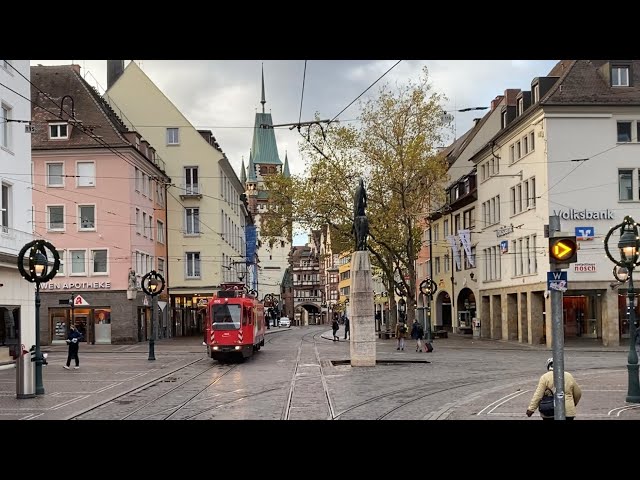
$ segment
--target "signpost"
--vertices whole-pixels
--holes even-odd
[[[561,270],[568,268],[571,263],[577,262],[577,247],[576,236],[560,231],[560,216],[549,216],[549,256],[550,270],[547,274],[547,286],[550,293],[551,301],[553,367],[554,374],[555,400],[554,420],[565,420],[564,383],[564,336],[563,313],[563,292],[567,290],[568,286],[567,272]]]

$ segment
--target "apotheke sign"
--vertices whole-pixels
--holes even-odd
[[[614,220],[614,213],[611,209],[597,210],[578,210],[572,209],[567,211],[563,210],[554,210],[553,213],[554,216],[558,216],[562,219],[567,220]]]
[[[111,282],[83,282],[55,283],[51,282],[51,283],[42,284],[41,287],[42,290],[75,289],[75,290],[82,289],[111,289]]]

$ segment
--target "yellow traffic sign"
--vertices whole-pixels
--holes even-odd
[[[560,264],[573,263],[577,261],[577,245],[575,236],[569,237],[557,237],[549,239],[549,243],[550,263],[555,264]]]

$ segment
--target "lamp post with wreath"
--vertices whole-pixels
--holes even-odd
[[[157,302],[156,297],[165,289],[165,282],[163,276],[154,270],[153,270],[142,276],[141,284],[143,291],[152,298],[150,329],[149,341],[148,360],[153,362],[155,359],[155,323],[157,307]]]
[[[45,392],[42,376],[42,366],[48,364],[41,353],[40,344],[40,317],[39,313],[41,301],[40,298],[40,284],[47,282],[55,277],[60,266],[60,260],[58,252],[52,244],[44,240],[35,240],[23,246],[18,255],[18,268],[21,275],[28,281],[36,284],[35,307],[35,361],[36,365],[35,372],[35,391],[36,395],[43,395]],[[53,259],[53,265],[49,265],[47,249]],[[28,272],[25,268],[25,257],[28,251]]]
[[[614,277],[623,283],[628,279],[629,284],[627,290],[628,297],[627,302],[629,310],[629,348],[627,370],[628,368],[628,389],[626,401],[630,403],[640,403],[640,385],[638,355],[636,350],[637,330],[635,311],[635,294],[633,282],[633,272],[635,267],[640,265],[640,238],[638,226],[631,216],[626,216],[621,224],[612,227],[605,237],[604,244],[606,255],[613,263],[622,268],[618,269],[614,268]],[[620,233],[620,238],[617,246],[620,252],[620,260],[614,259],[609,250],[608,242],[613,233],[618,229]]]

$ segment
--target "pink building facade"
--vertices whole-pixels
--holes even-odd
[[[46,109],[33,106],[33,119],[37,126],[32,138],[34,229],[37,238],[45,238],[55,246],[61,258],[61,267],[54,280],[41,286],[41,341],[43,345],[65,341],[69,325],[73,322],[84,335],[84,341],[97,344],[128,343],[147,340],[150,334],[151,303],[140,289],[140,279],[147,271],[156,270],[167,280],[166,185],[171,181],[164,172],[164,165],[151,146],[135,132],[129,130],[81,77],[77,66],[32,67],[32,80],[36,89],[32,94],[38,97],[38,89],[49,93],[50,98],[33,98]],[[166,320],[158,310],[156,337],[168,336]]]

